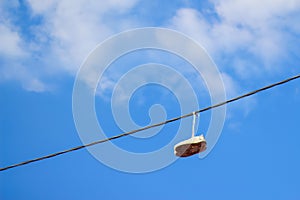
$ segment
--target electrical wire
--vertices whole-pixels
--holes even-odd
[[[261,88],[250,92],[245,94],[228,100],[208,107],[177,117],[168,120],[155,124],[143,127],[142,128],[123,133],[112,137],[97,141],[87,144],[79,146],[69,149],[51,154],[41,157],[29,160],[8,166],[1,168],[0,167],[0,171],[4,171],[13,168],[19,167],[31,163],[47,159],[71,152],[75,151],[98,144],[102,143],[119,138],[133,134],[139,132],[149,129],[167,124],[178,120],[192,116],[196,114],[210,110],[238,100],[255,94],[266,90],[286,83],[296,79],[300,78],[300,74],[289,78]]]

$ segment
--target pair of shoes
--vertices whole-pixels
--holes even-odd
[[[174,146],[174,153],[176,156],[183,157],[187,157],[201,152],[205,151],[207,147],[206,145],[206,141],[203,135],[199,135],[201,136],[195,136],[187,140],[181,142]]]

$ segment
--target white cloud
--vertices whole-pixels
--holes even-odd
[[[13,80],[18,80],[25,89],[30,91],[41,92],[45,91],[45,85],[37,78],[32,75],[29,70],[19,63],[19,62],[27,59],[29,55],[26,50],[23,46],[24,41],[22,39],[19,33],[15,30],[13,28],[8,22],[2,23],[0,21],[0,56],[1,60],[0,73],[0,81]]]
[[[221,71],[227,94],[230,97],[243,93],[241,85],[246,84],[251,86],[263,77],[269,75],[280,74],[280,72],[289,70],[293,71],[292,68],[299,68],[296,64],[288,68],[284,66],[285,62],[291,63],[292,55],[298,57],[294,52],[299,52],[299,46],[300,26],[298,22],[300,19],[300,1],[290,0],[247,0],[243,1],[235,0],[212,0],[213,8],[208,14],[191,8],[180,8],[170,22],[170,27],[185,33],[195,39],[207,49],[218,66]],[[232,106],[233,110],[232,112],[241,111],[246,117],[256,104],[254,99],[248,99],[239,103],[239,106]],[[227,114],[231,120],[231,111]],[[297,59],[300,60],[300,55]]]
[[[105,0],[107,1],[79,0],[75,1],[69,0],[62,1],[58,0],[41,1],[37,0],[28,0],[24,3],[27,3],[32,18],[28,19],[29,25],[25,28],[18,25],[14,19],[17,18],[9,11],[12,7],[20,10],[18,1],[11,1],[7,3],[0,2],[0,11],[4,13],[3,17],[0,22],[0,55],[3,63],[0,70],[0,78],[7,80],[19,80],[26,90],[43,91],[49,89],[42,80],[44,77],[65,74],[75,75],[81,63],[91,50],[99,43],[112,34],[136,25],[135,20],[129,20],[125,17],[127,12],[136,4],[137,0]],[[7,23],[14,26],[6,26]],[[109,14],[114,13],[113,17]],[[32,24],[30,20],[34,20]],[[15,29],[10,28],[15,26]]]
[[[12,30],[12,28],[7,25],[3,24],[0,24],[0,48],[0,55],[5,56],[11,57],[15,57],[24,56],[25,54],[25,53],[21,47],[21,44],[22,40],[19,35],[17,31]]]
[[[129,14],[137,4],[139,0],[108,0],[104,1],[84,0],[71,1],[73,0],[50,0],[46,1],[34,0],[26,0],[27,5],[30,9],[31,19],[26,19],[30,25],[24,31],[24,27],[18,27],[10,18],[15,18],[5,8],[13,8],[18,9],[19,5],[18,1],[0,1],[0,12],[4,13],[0,23],[0,55],[4,60],[0,70],[0,78],[21,80],[22,84],[31,80],[36,80],[44,86],[42,87],[35,84],[38,91],[48,90],[42,78],[68,74],[73,76],[88,53],[99,43],[116,32],[143,25],[143,19],[138,19]],[[169,27],[179,30],[191,36],[206,48],[218,65],[224,70],[234,71],[236,76],[243,80],[249,80],[254,76],[263,76],[266,72],[271,73],[279,68],[280,60],[287,58],[290,52],[297,52],[300,46],[293,43],[296,39],[299,43],[300,26],[299,22],[300,18],[300,2],[296,0],[246,0],[242,1],[236,0],[211,0],[214,10],[209,16],[204,11],[188,8],[179,9],[174,17],[170,21]],[[26,37],[26,32],[30,33],[30,38]],[[37,23],[30,23],[32,18]],[[111,88],[111,81],[106,84]],[[235,79],[228,75],[229,79]]]
[[[223,81],[226,92],[226,94],[227,98],[231,98],[237,95],[236,91],[237,92],[239,90],[238,85],[233,79],[231,76],[224,72],[222,73],[221,74]]]
[[[244,78],[248,78],[266,73],[272,73],[278,69],[281,63],[280,61],[288,57],[289,53],[296,49],[300,45],[291,45],[291,41],[297,41],[300,33],[299,24],[295,22],[300,20],[299,10],[300,6],[300,2],[291,0],[288,1],[278,0],[273,1],[269,0],[247,0],[243,1],[233,0],[214,0],[213,2],[215,10],[213,19],[209,19],[197,10],[184,8],[178,10],[176,14],[171,21],[170,27],[174,28],[191,36],[197,40],[206,48],[222,69],[230,68],[235,70],[237,76]]]
[[[240,24],[248,26],[252,28],[263,28],[267,25],[271,25],[274,21],[276,26],[278,17],[283,17],[293,12],[297,12],[300,6],[300,2],[296,0],[246,0],[242,1],[236,0],[227,0],[223,1],[217,0],[214,1],[217,13],[222,19],[231,24]]]
[[[83,0],[73,1],[72,0],[60,1],[56,0],[48,1],[48,3],[44,4],[37,0],[28,0],[34,14],[43,17],[44,22],[42,25],[42,31],[47,33],[46,34],[51,38],[52,52],[59,60],[62,64],[63,68],[72,74],[74,74],[83,60],[94,47],[100,42],[118,30],[118,26],[123,23],[126,24],[126,20],[122,20],[121,15],[127,10],[134,6],[136,2],[135,0],[130,0],[120,1],[116,0],[100,1],[87,1]],[[111,24],[109,18],[106,19],[106,14],[113,11],[118,18]],[[37,35],[40,30],[37,29]]]
[[[15,63],[10,63],[10,65],[7,61],[4,66],[1,66],[0,71],[0,83],[1,81],[12,80],[18,80],[24,89],[35,92],[43,92],[51,89],[50,86],[47,86],[33,74],[25,67],[22,65]]]

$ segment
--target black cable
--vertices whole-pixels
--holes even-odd
[[[149,129],[163,125],[191,116],[195,113],[199,113],[210,110],[214,108],[219,107],[246,97],[251,96],[262,91],[272,88],[276,86],[281,85],[293,80],[300,78],[300,74],[293,77],[284,80],[264,87],[245,94],[231,99],[202,109],[197,111],[174,118],[155,124],[147,126],[128,132],[108,138],[90,143],[88,144],[79,146],[66,150],[51,154],[41,157],[29,160],[23,162],[0,168],[0,171],[4,171],[13,168],[29,164],[30,163],[35,162],[57,156],[63,154],[78,150],[84,148],[98,144],[106,142],[112,140],[129,135],[145,130]]]

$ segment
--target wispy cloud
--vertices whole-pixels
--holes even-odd
[[[1,43],[0,50],[0,54],[4,57],[16,57],[23,56],[26,54],[23,50],[21,46],[22,38],[21,40],[20,36],[17,31],[14,31],[9,25],[5,24],[0,24],[0,36],[1,34],[0,41],[0,45]]]
[[[299,50],[299,23],[295,22],[300,20],[300,16],[299,12],[300,4],[298,1],[286,1],[278,0],[274,1],[264,0],[248,0],[244,1],[232,0],[221,1],[217,0],[212,2],[215,9],[200,13],[196,9],[186,8],[179,9],[171,21],[170,26],[187,34],[198,40],[209,52],[218,63],[223,63],[218,66],[224,69],[229,68],[233,69],[238,76],[242,78],[248,78],[270,72],[277,71],[281,63],[280,61],[289,57],[297,49]],[[206,17],[209,13],[210,17]]]
[[[42,31],[47,34],[51,41],[50,45],[53,54],[57,56],[64,69],[73,74],[77,71],[79,65],[88,54],[96,45],[115,32],[128,28],[126,25],[127,24],[126,19],[121,19],[128,9],[135,5],[136,0],[130,0],[120,1],[116,0],[100,1],[83,1],[85,0],[73,1],[69,0],[65,1],[51,1],[51,3],[44,4],[37,0],[28,0],[34,16],[39,16],[43,18],[43,22],[41,25],[42,29],[36,29],[36,34]],[[113,22],[109,17],[109,12],[113,12],[116,18]]]
[[[0,73],[1,80],[19,80],[25,89],[36,91],[44,91],[50,88],[46,80],[52,77],[66,75],[74,76],[83,60],[96,45],[114,33],[130,28],[147,26],[152,19],[135,18],[132,13],[138,4],[138,0],[108,0],[104,1],[80,0],[76,1],[68,0],[63,1],[55,0],[46,1],[28,0],[21,6],[19,1],[0,1],[0,10],[3,14],[0,20],[0,56],[1,60]],[[271,74],[283,70],[282,60],[288,60],[292,54],[298,60],[300,60],[296,52],[300,50],[299,44],[300,26],[299,1],[289,0],[247,0],[243,1],[233,0],[212,0],[210,9],[202,9],[186,8],[184,4],[171,18],[161,20],[160,24],[183,32],[195,39],[206,48],[221,69],[225,79],[232,83],[227,86],[230,90],[236,81],[250,80],[254,77],[262,77],[267,73]],[[27,24],[21,25],[12,12],[12,8],[16,10],[21,9],[27,13],[24,20]],[[111,81],[106,84],[111,88]]]
[[[13,1],[10,3],[1,3],[1,12],[3,9],[6,13],[0,21],[0,40],[1,44],[0,51],[0,55],[3,62],[1,65],[0,76],[9,79],[16,79],[22,82],[31,76],[28,80],[33,79],[42,84],[44,77],[65,74],[75,75],[77,70],[84,59],[95,46],[113,33],[130,28],[135,26],[135,20],[129,20],[125,17],[127,12],[136,4],[136,0],[127,0],[121,1],[117,0],[97,1],[87,1],[83,0],[75,1],[70,0],[62,1],[57,0],[47,1],[29,0],[24,3],[30,18],[24,19],[28,25],[23,27],[16,22],[18,20],[9,20],[16,17],[8,11],[13,4],[14,10],[22,9],[18,3]],[[30,85],[30,87],[24,87],[27,89],[37,91],[43,91],[48,89],[46,85],[42,86],[39,84],[23,84],[23,86]],[[20,68],[23,70],[13,70],[11,66]],[[26,73],[20,73],[20,71],[26,71]],[[109,14],[113,12],[113,17]],[[15,30],[10,27],[16,27]],[[22,57],[24,54],[28,57]],[[35,85],[38,87],[33,89]]]
[[[291,0],[289,1],[277,0],[273,1],[267,0],[248,0],[244,1],[232,0],[211,0],[212,9],[200,11],[192,8],[182,8],[177,10],[176,14],[169,22],[169,27],[176,29],[190,36],[195,39],[206,48],[211,55],[221,71],[225,86],[228,98],[246,92],[242,87],[246,82],[249,88],[259,81],[263,80],[267,76],[273,76],[283,73],[293,72],[300,67],[295,60],[300,61],[300,55],[294,52],[299,52],[300,34],[299,24],[300,16],[299,12],[300,8],[300,2]],[[237,106],[232,106],[227,116],[231,123],[236,120],[232,118],[237,111],[242,112],[245,118],[256,104],[256,99],[243,101]]]
[[[0,25],[0,57],[1,61],[0,74],[0,81],[14,80],[18,80],[24,88],[30,91],[40,92],[45,91],[45,85],[28,70],[25,66],[21,64],[22,61],[27,60],[30,55],[24,47],[24,42],[17,31],[8,23],[10,22],[6,22]]]

